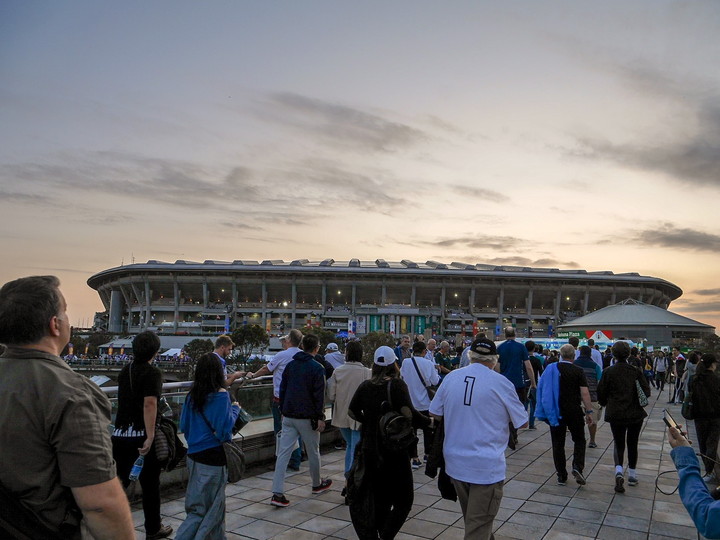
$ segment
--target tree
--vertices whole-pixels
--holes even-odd
[[[184,347],[184,350],[187,356],[195,363],[202,355],[214,351],[214,343],[209,339],[196,338],[187,343]]]
[[[299,328],[303,334],[303,335],[312,334],[318,337],[319,342],[320,346],[320,351],[322,351],[326,348],[329,343],[333,342],[337,342],[336,334],[334,331],[326,330],[321,328],[304,326],[304,327]]]
[[[88,338],[88,357],[93,358],[98,357],[99,351],[99,346],[109,342],[113,340],[115,336],[112,334],[100,332],[91,334]],[[84,351],[84,345],[83,347],[83,353]]]
[[[373,365],[374,353],[377,348],[384,345],[394,348],[396,344],[396,338],[389,333],[381,332],[370,332],[360,339],[363,349],[363,364],[370,368]]]
[[[235,344],[236,348],[240,349],[240,355],[245,362],[247,360],[255,348],[265,348],[269,343],[269,336],[265,329],[258,325],[254,324],[252,325],[242,325],[232,333],[231,338]]]

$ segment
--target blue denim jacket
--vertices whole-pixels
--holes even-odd
[[[716,501],[711,497],[707,487],[702,479],[700,465],[692,447],[684,446],[678,446],[671,451],[671,456],[678,471],[680,481],[679,486],[679,493],[683,504],[686,508],[700,534],[709,539],[720,539],[720,500]]]

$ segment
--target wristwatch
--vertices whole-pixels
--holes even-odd
[[[594,410],[585,410],[585,414],[587,415],[595,413],[594,412]]]

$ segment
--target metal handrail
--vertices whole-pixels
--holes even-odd
[[[163,383],[162,388],[164,394],[168,390],[175,390],[189,388],[192,386],[192,381],[181,381],[179,382],[175,382]],[[267,375],[265,376],[249,379],[242,377],[233,382],[233,387],[238,386],[242,386],[250,382],[261,382],[266,380],[270,380],[274,377],[271,375]],[[117,393],[119,386],[108,386],[99,388],[105,393],[110,394]]]

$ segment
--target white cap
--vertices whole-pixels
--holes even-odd
[[[388,366],[393,364],[397,359],[394,350],[388,346],[382,346],[375,350],[374,357],[374,363],[381,366]]]
[[[333,351],[338,351],[338,345],[335,343],[329,343],[326,348],[326,350]]]

